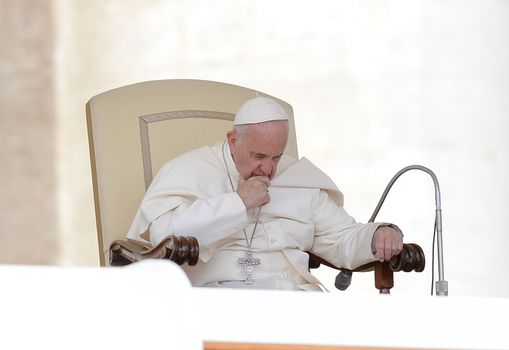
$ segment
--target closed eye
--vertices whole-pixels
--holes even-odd
[[[268,156],[264,154],[258,153],[253,153],[255,152],[251,153],[251,157],[257,160],[262,160],[268,158]],[[282,155],[282,154],[279,155],[271,158],[273,159],[271,160],[278,161],[281,159]]]
[[[260,160],[266,158],[267,156],[263,154],[257,153],[252,153],[252,157],[258,160]]]

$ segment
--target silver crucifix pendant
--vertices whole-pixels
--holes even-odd
[[[247,250],[247,257],[245,258],[239,258],[238,260],[238,264],[242,264],[244,265],[245,273],[245,283],[247,284],[251,284],[253,283],[252,278],[253,270],[253,266],[261,264],[261,262],[259,258],[253,258],[252,252],[249,250]]]

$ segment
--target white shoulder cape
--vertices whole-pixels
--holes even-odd
[[[165,213],[174,209],[184,203],[191,203],[197,199],[207,199],[230,191],[226,166],[221,147],[224,142],[220,142],[212,147],[206,146],[186,153],[166,163],[160,170],[147,191],[128,232],[127,238],[147,241],[145,234],[149,228],[152,222]],[[307,159],[303,158],[297,160],[285,154],[279,163],[277,172],[271,183],[271,187],[319,188],[327,191],[331,197],[339,206],[343,206],[343,195],[331,179]]]

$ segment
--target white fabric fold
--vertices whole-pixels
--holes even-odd
[[[154,245],[169,234],[197,237],[200,244],[200,261],[196,267],[183,266],[194,286],[199,286],[213,282],[243,279],[243,267],[236,262],[246,250],[244,230],[250,235],[256,225],[239,196],[232,190],[228,174],[229,172],[235,190],[239,177],[226,143],[221,142],[212,147],[204,147],[187,153],[165,164],[155,177],[145,196],[128,233],[129,239],[148,239],[145,233],[150,232],[150,240]],[[365,225],[357,223],[342,208],[343,196],[331,179],[306,159],[296,160],[284,154],[278,166],[278,171],[271,182],[270,190],[271,202],[262,208],[258,225],[254,234],[252,246],[253,253],[266,260],[254,267],[253,278],[274,278],[291,280],[306,289],[315,289],[320,282],[308,272],[308,255],[303,251],[310,251],[339,267],[355,267],[376,259],[371,252],[371,240],[376,224]]]

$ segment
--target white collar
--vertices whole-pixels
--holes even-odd
[[[232,156],[229,144],[226,139],[221,147],[221,149],[223,161],[226,167],[226,170],[230,177],[232,182],[233,188],[232,190],[235,191],[237,187],[240,177],[240,175],[237,169]]]

